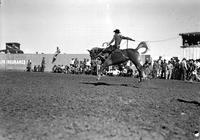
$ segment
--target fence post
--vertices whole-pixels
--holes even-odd
[[[7,70],[7,53],[5,53],[5,73]]]

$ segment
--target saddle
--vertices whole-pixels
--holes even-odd
[[[112,55],[116,57],[116,55],[119,59],[120,57],[124,59],[129,59],[122,51],[121,49],[116,49],[110,54],[114,54]]]
[[[117,48],[117,49],[113,47],[108,48],[110,47],[106,48],[107,49],[103,50],[101,55],[100,56],[100,57],[104,62],[106,58],[107,60],[108,56],[110,56],[111,55],[118,58],[129,59],[126,55],[125,57],[125,54],[123,54],[122,50]]]

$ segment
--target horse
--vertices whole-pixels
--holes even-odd
[[[139,59],[140,55],[138,51],[139,49],[144,48],[146,49],[141,53],[144,54],[147,52],[148,48],[147,43],[143,41],[138,44],[137,48],[133,49],[134,48],[120,49],[122,50],[117,49],[112,52],[109,55],[104,61],[102,61],[100,69],[97,75],[97,80],[100,80],[103,70],[107,67],[113,65],[118,65],[125,62],[129,60],[134,64],[139,73],[139,82],[141,82],[145,76],[144,72],[144,68],[143,67],[140,63]],[[95,61],[99,56],[99,54],[105,49],[103,48],[95,47],[90,50],[88,50],[89,54],[91,58],[91,61]]]

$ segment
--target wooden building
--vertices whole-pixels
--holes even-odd
[[[200,59],[200,32],[192,32],[188,33],[183,33],[179,34],[182,38],[182,46],[180,46],[182,49],[183,54],[182,52],[182,54],[183,58],[190,59]]]

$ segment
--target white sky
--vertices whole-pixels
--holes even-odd
[[[21,45],[21,49],[26,53],[35,53],[36,51],[46,53],[54,53],[58,45],[63,53],[87,53],[87,49],[91,49],[93,47],[100,47],[103,42],[112,40],[113,30],[116,28],[120,29],[124,36],[128,36],[136,40],[146,40],[150,41],[167,39],[168,38],[177,37],[176,39],[160,42],[148,42],[150,49],[149,53],[156,57],[160,55],[169,56],[178,56],[182,55],[181,47],[181,37],[177,34],[187,32],[196,32],[200,31],[200,0],[1,0],[1,7],[0,12],[1,16],[0,35],[0,49],[5,49],[5,42],[19,42]],[[129,47],[136,48],[139,42],[129,42]],[[121,43],[121,48],[126,48],[126,41]]]

